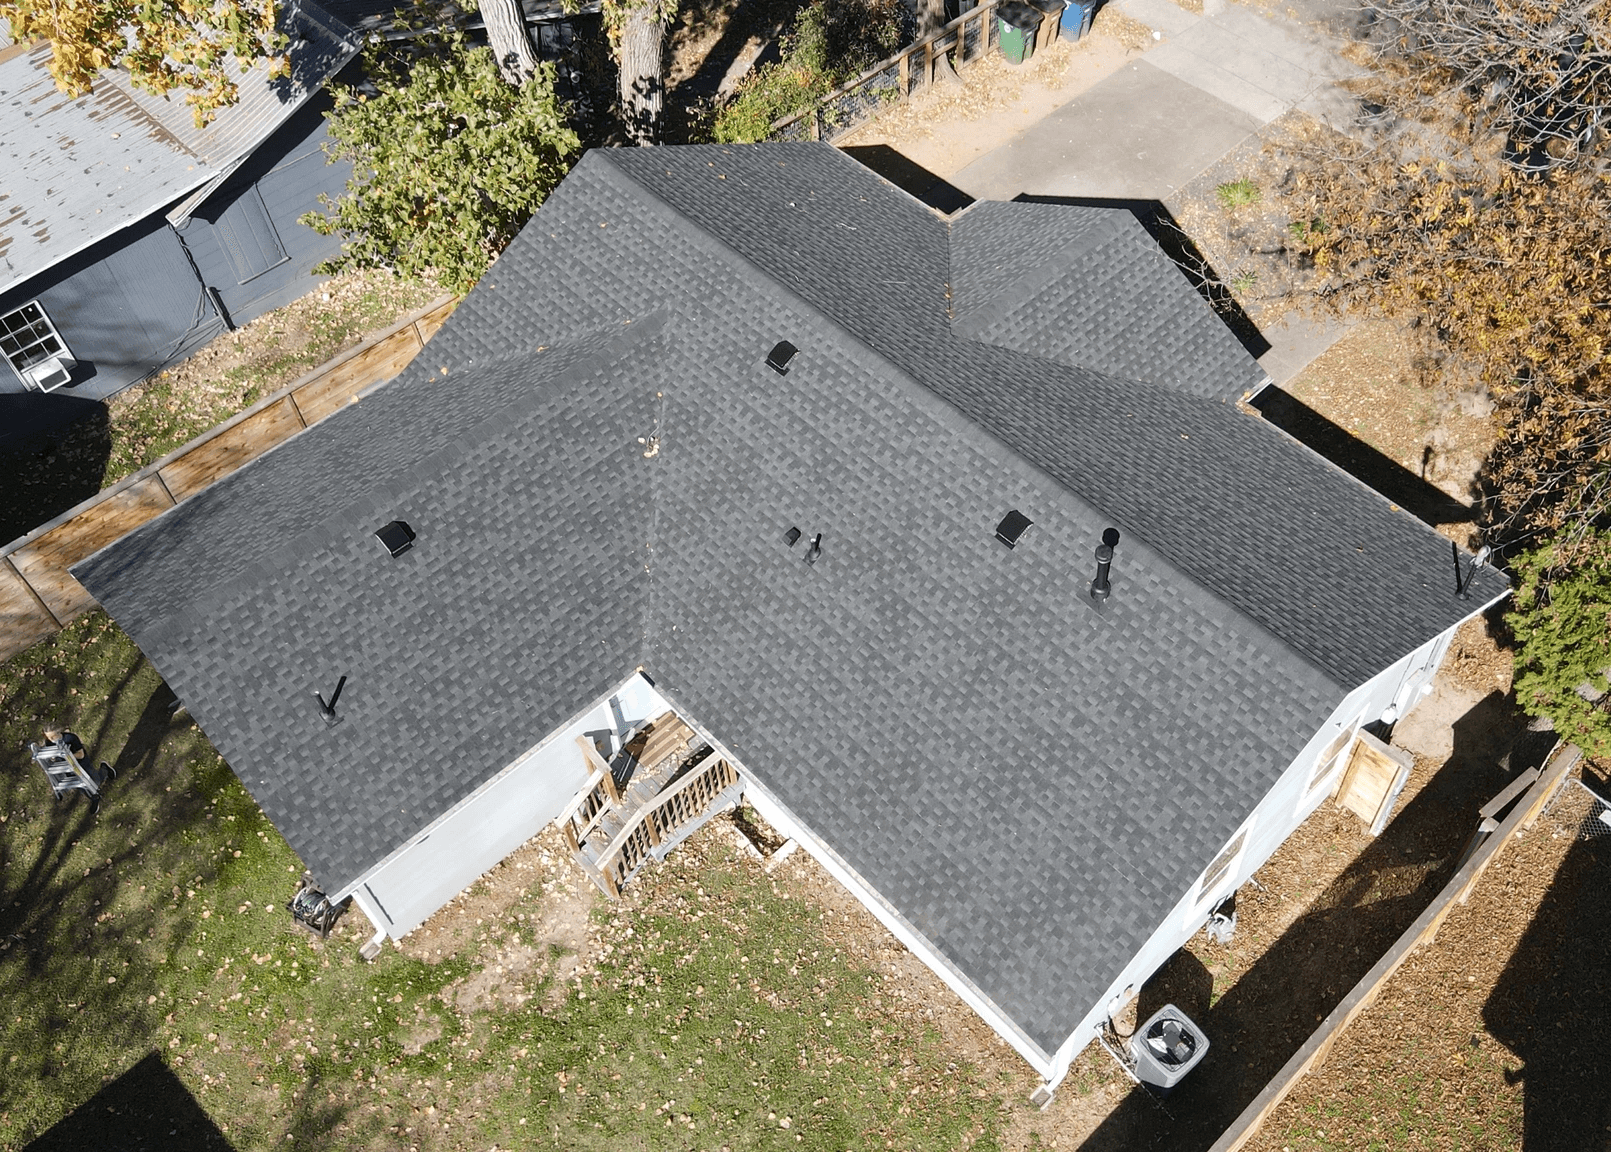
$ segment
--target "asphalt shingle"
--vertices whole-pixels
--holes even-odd
[[[1052,348],[987,238],[938,217],[828,146],[599,151],[588,155],[401,378],[127,537],[74,570],[144,648],[290,842],[332,890],[344,887],[496,771],[640,666],[1045,1053],[1057,1047],[1348,689],[1460,619],[1471,606],[1446,588],[1447,542],[1256,418],[1216,399],[1246,376],[1195,293],[1166,291],[1154,312],[1090,309],[1085,329]],[[1077,295],[1059,261],[1091,271],[1141,250],[1129,223],[1096,213],[1002,204],[977,221],[1030,208],[1036,230],[1065,219],[1072,238],[1040,280]],[[1121,530],[1111,601],[1098,611],[1085,594],[1106,527]],[[369,535],[393,517],[414,525],[419,542],[395,560]],[[311,697],[348,674],[338,726],[326,729]],[[1015,550],[995,541],[995,524],[1014,507],[1035,523]],[[762,363],[783,338],[801,350],[785,377]],[[1174,367],[1147,377],[1146,340],[1171,347]],[[1476,603],[1501,587],[1485,575]],[[821,559],[802,562],[820,532]]]

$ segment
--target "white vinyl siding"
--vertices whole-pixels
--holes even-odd
[[[393,939],[407,934],[554,819],[572,799],[590,775],[576,737],[606,729],[624,736],[623,724],[629,728],[666,710],[665,702],[646,681],[636,675],[618,690],[511,764],[347,890],[382,914],[379,926]]]

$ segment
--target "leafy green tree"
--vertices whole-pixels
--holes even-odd
[[[1611,531],[1589,532],[1572,544],[1555,543],[1527,553],[1516,561],[1515,568],[1522,581],[1508,620],[1518,645],[1515,686],[1518,702],[1531,715],[1549,718],[1558,734],[1596,757],[1611,757],[1611,686],[1606,675],[1611,668]]]
[[[105,69],[124,67],[135,85],[158,95],[182,89],[199,128],[210,122],[221,108],[238,100],[238,87],[230,73],[245,74],[256,62],[267,60],[272,75],[288,74],[288,63],[281,55],[287,40],[276,28],[276,0],[0,0],[0,18],[8,24],[10,37],[17,42],[48,40],[53,51],[49,68],[60,90],[75,98],[91,91],[97,74]]]
[[[430,276],[457,293],[469,290],[567,172],[581,144],[554,92],[554,66],[543,63],[519,86],[506,83],[491,50],[469,47],[457,32],[417,45],[404,56],[376,49],[367,56],[374,95],[356,88],[337,89],[337,106],[329,115],[334,157],[352,160],[355,171],[345,194],[335,200],[322,199],[329,214],[309,213],[302,221],[324,234],[344,237],[342,255],[319,268],[328,272],[352,266],[386,268],[406,277]]]
[[[782,60],[762,67],[742,84],[733,98],[717,115],[712,133],[718,142],[753,142],[765,139],[774,121],[810,106],[816,100],[898,50],[904,38],[909,18],[901,0],[815,0],[800,11],[782,44]]]

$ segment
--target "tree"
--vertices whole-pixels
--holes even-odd
[[[1460,137],[1453,126],[1435,144],[1418,131],[1396,134],[1374,147],[1340,138],[1310,149],[1294,166],[1286,197],[1298,249],[1316,263],[1318,294],[1344,312],[1379,314],[1415,323],[1430,352],[1481,382],[1494,404],[1497,441],[1480,475],[1480,522],[1491,545],[1528,549],[1559,533],[1566,542],[1611,517],[1611,377],[1605,361],[1611,333],[1611,191],[1606,179],[1587,169],[1556,169],[1546,178],[1500,162],[1498,140]]]
[[[666,29],[677,13],[677,0],[603,0],[602,12],[611,50],[619,66],[619,98],[623,123],[628,137],[634,144],[643,145],[658,143],[664,106],[664,62]],[[519,0],[461,0],[470,7],[480,9],[490,45],[507,82],[518,85],[535,73],[539,61],[532,49]],[[438,18],[438,27],[462,25],[458,4],[450,1]],[[580,6],[573,0],[561,0],[568,11]]]
[[[1536,171],[1570,165],[1602,154],[1611,137],[1611,20],[1601,0],[1368,0],[1367,10],[1423,95],[1446,104],[1451,96],[1470,97],[1472,113],[1490,130],[1508,139],[1510,162]]]
[[[1559,736],[1576,744],[1591,756],[1611,757],[1611,684],[1606,677],[1611,665],[1611,532],[1592,532],[1572,544],[1553,544],[1522,555],[1514,565],[1522,581],[1507,619],[1518,644],[1515,686],[1518,703],[1531,715],[1549,718]]]
[[[75,98],[89,93],[100,70],[125,67],[134,85],[158,95],[182,89],[199,128],[210,122],[220,109],[238,100],[238,87],[230,73],[243,74],[259,61],[267,61],[272,75],[287,75],[290,67],[282,54],[287,38],[276,30],[276,0],[0,0],[0,12],[14,41],[46,40],[52,47],[50,70],[60,90]]]
[[[909,15],[901,0],[813,0],[798,12],[781,45],[781,60],[761,67],[740,85],[732,100],[720,110],[711,129],[718,142],[754,142],[766,138],[774,121],[809,107],[818,99],[900,48],[908,28]]]
[[[603,9],[604,20],[619,67],[619,89],[622,119],[628,138],[636,145],[651,145],[659,141],[664,102],[664,62],[666,29],[677,13],[677,0],[604,0]]]
[[[504,79],[514,85],[522,84],[537,72],[538,59],[532,47],[519,0],[479,0],[479,7],[484,23],[489,43]]]
[[[375,96],[353,88],[337,89],[337,107],[329,114],[333,156],[352,160],[355,170],[344,195],[333,201],[321,198],[329,214],[309,213],[302,221],[321,233],[344,236],[342,255],[319,268],[328,272],[351,266],[386,268],[406,277],[430,276],[457,293],[468,291],[562,178],[581,147],[555,95],[553,65],[542,64],[519,86],[507,84],[490,49],[468,49],[460,32],[416,42],[406,52],[373,47],[366,58]]]

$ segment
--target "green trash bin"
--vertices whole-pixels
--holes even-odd
[[[1042,19],[1041,13],[1029,4],[1016,0],[1009,0],[998,7],[998,46],[1004,58],[1011,64],[1022,64],[1033,55],[1036,39]]]

